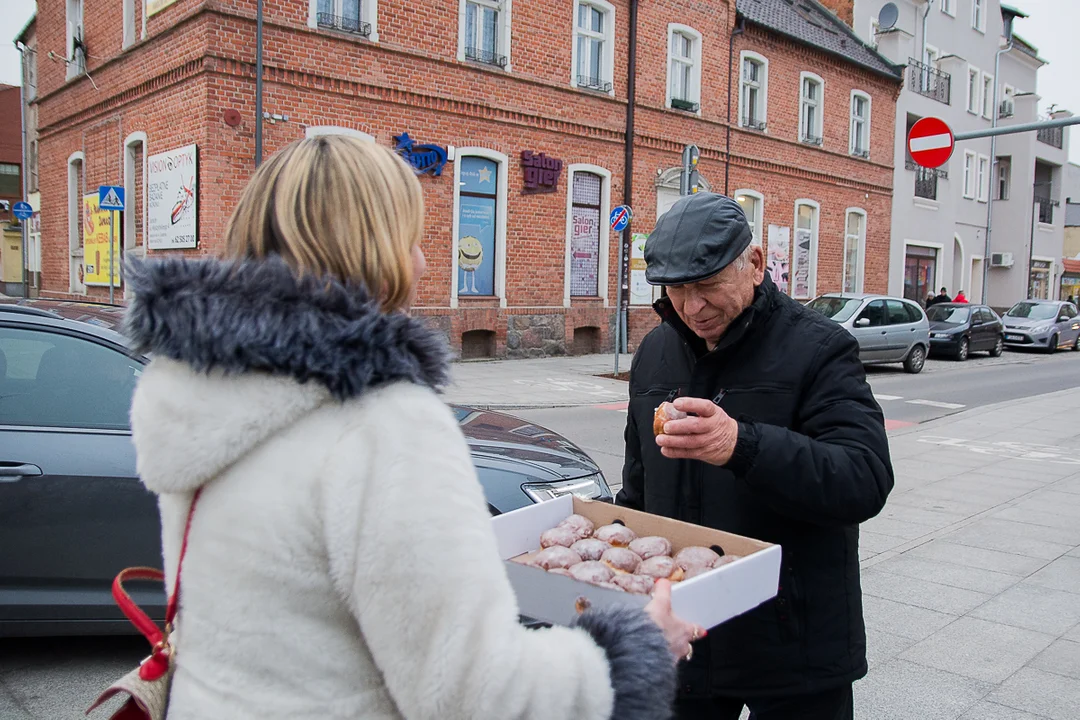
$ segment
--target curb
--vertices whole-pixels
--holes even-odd
[[[959,410],[950,414],[908,427],[897,429],[889,434],[893,437],[901,436],[928,429],[955,421],[961,417],[974,417],[1011,407],[1055,398],[1072,394],[1080,394],[1080,386],[1001,402],[964,410]]]

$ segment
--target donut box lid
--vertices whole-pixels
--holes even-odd
[[[506,562],[506,570],[516,593],[520,613],[527,617],[559,625],[569,625],[583,608],[621,606],[644,607],[650,598],[600,587],[515,562],[510,559],[538,551],[540,534],[575,513],[588,517],[598,526],[619,522],[631,528],[640,536],[662,536],[671,541],[675,552],[687,546],[719,546],[727,554],[740,555],[740,559],[672,586],[673,612],[687,620],[711,628],[748,611],[777,595],[782,548],[758,540],[604,503],[585,500],[572,496],[563,496],[549,501],[528,506],[492,518],[501,556]]]

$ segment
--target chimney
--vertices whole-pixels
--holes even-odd
[[[834,13],[842,21],[850,27],[853,27],[853,20],[854,0],[818,0],[819,3]]]

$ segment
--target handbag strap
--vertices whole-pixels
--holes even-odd
[[[178,610],[181,587],[181,572],[187,549],[190,530],[196,505],[203,488],[199,487],[194,493],[187,517],[178,561],[176,578],[173,592],[169,598],[165,616],[166,631],[170,632]]]

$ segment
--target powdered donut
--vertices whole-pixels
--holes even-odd
[[[548,548],[554,546],[562,546],[568,548],[575,543],[578,539],[574,531],[567,527],[558,526],[545,531],[540,535],[540,543],[542,548]]]
[[[676,569],[674,561],[671,557],[665,556],[655,556],[644,560],[637,569],[637,574],[643,575],[647,575],[656,579],[663,579],[670,578]]]
[[[577,580],[594,584],[605,582],[611,582],[615,574],[613,570],[603,563],[598,561],[585,561],[571,567],[568,571],[569,575]]]
[[[638,538],[631,542],[628,547],[644,560],[657,556],[671,555],[672,550],[672,545],[670,541],[665,538],[656,536]]]
[[[655,435],[660,435],[664,433],[664,426],[667,421],[681,419],[688,417],[687,413],[677,410],[672,402],[664,402],[655,410],[654,415],[653,430]]]
[[[599,560],[604,552],[612,547],[610,544],[594,538],[587,538],[578,541],[571,545],[570,549],[578,553],[585,561],[594,561]]]
[[[595,525],[591,520],[581,515],[576,514],[572,514],[562,521],[558,526],[570,529],[576,536],[577,540],[588,538],[592,536]]]
[[[640,557],[626,548],[613,547],[603,553],[600,560],[609,567],[617,572],[622,573],[632,574],[636,572],[641,563]]]
[[[714,568],[721,558],[716,552],[706,547],[693,546],[682,549],[675,557],[676,566],[684,571],[686,580],[694,577]]]
[[[534,564],[547,570],[555,568],[568,568],[581,562],[581,557],[575,552],[566,547],[558,546],[553,546],[542,550],[535,555]]]
[[[613,546],[618,547],[627,547],[633,540],[637,539],[636,533],[632,530],[622,525],[616,524],[610,524],[596,529],[593,534],[594,538],[607,542]]]
[[[563,575],[563,576],[572,577],[568,569],[562,568],[553,568],[547,572],[554,574]]]
[[[644,595],[648,595],[652,590],[655,583],[655,579],[647,575],[633,574],[628,575],[616,575],[612,581],[628,593]]]

